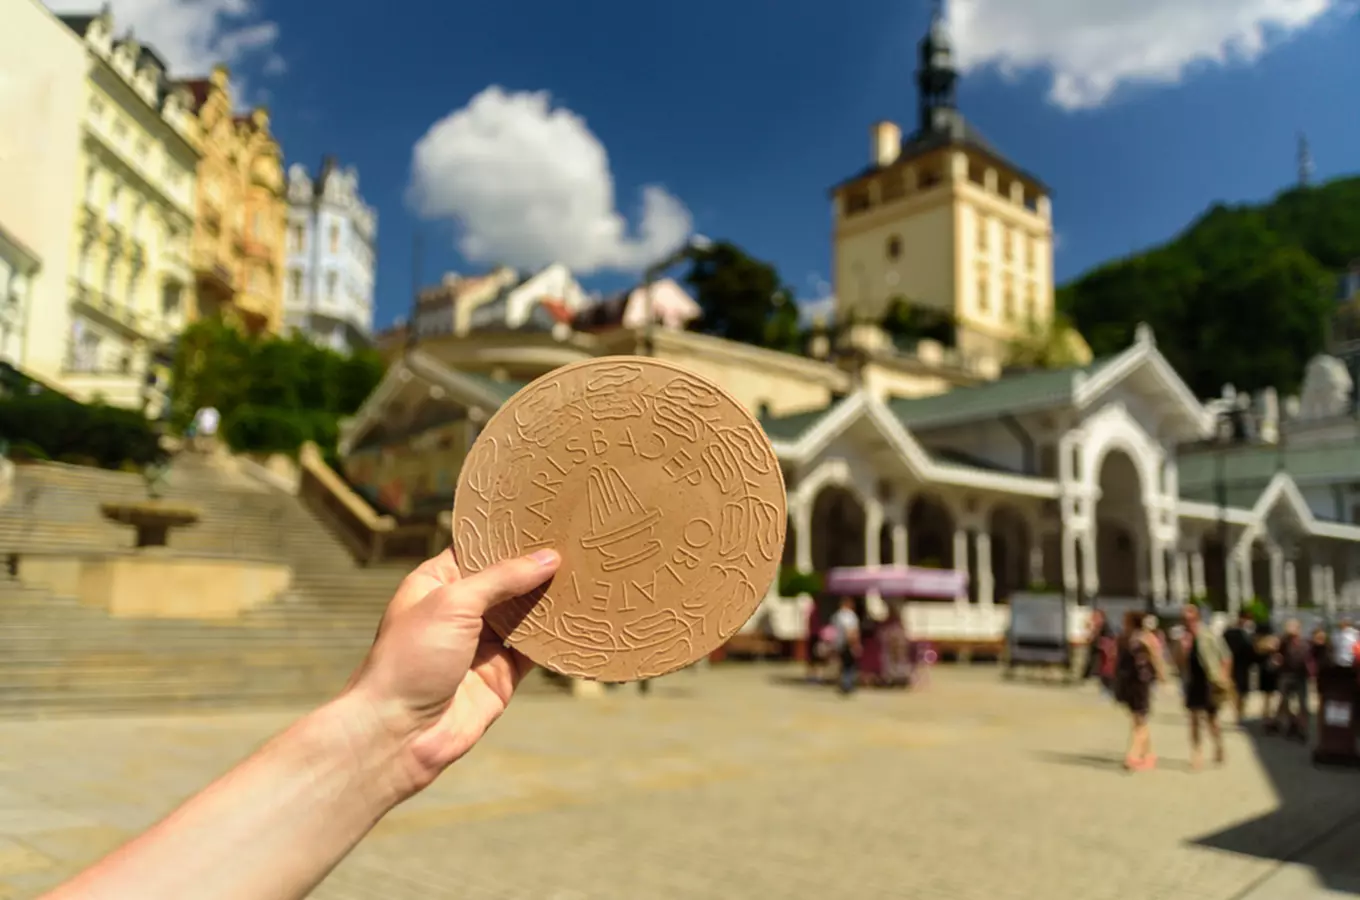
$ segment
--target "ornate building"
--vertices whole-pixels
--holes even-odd
[[[6,0],[0,37],[0,59],[5,60],[5,87],[0,93],[0,229],[0,360],[55,386],[63,372],[70,326],[71,289],[68,268],[75,217],[82,123],[85,112],[87,55],[83,41],[36,0]]]
[[[360,196],[358,173],[354,168],[340,168],[328,157],[314,179],[302,165],[294,164],[288,171],[288,250],[285,295],[285,320],[288,327],[340,351],[367,344],[371,341],[376,264],[377,214]]]
[[[220,316],[239,323],[251,333],[277,333],[283,324],[283,281],[287,206],[284,192],[281,148],[270,132],[268,111],[258,107],[245,115],[235,115],[229,70],[218,65],[209,78],[184,81],[181,85],[192,99],[192,109],[203,136],[203,154],[197,170],[196,214],[193,233],[193,267],[197,285],[195,317]]]
[[[1313,482],[1355,470],[1315,454],[1284,455],[1265,468],[1259,451],[1242,464],[1266,478],[1216,491],[1217,454],[1202,449],[1216,433],[1218,407],[1198,400],[1166,360],[1146,326],[1123,352],[1079,366],[998,377],[1000,366],[986,342],[1006,339],[1020,323],[979,310],[979,291],[959,273],[987,270],[987,285],[1033,285],[1032,316],[1048,321],[1052,308],[1049,209],[1040,185],[987,150],[956,115],[945,35],[937,18],[923,46],[922,141],[885,141],[883,162],[839,190],[836,229],[838,278],[873,253],[879,273],[922,279],[920,296],[956,310],[975,352],[956,353],[928,340],[906,353],[871,324],[857,324],[795,356],[662,326],[653,335],[605,310],[547,330],[532,313],[514,330],[460,330],[456,291],[426,310],[442,331],[400,348],[383,381],[343,431],[340,448],[350,482],[381,509],[416,520],[449,509],[463,455],[491,414],[528,381],[555,368],[589,357],[645,352],[710,377],[758,416],[783,466],[790,517],[783,565],[804,572],[889,563],[952,571],[950,596],[912,600],[903,610],[913,634],[948,646],[997,648],[1007,628],[1010,596],[1028,590],[1056,591],[1080,604],[1070,624],[1075,639],[1094,601],[1136,599],[1165,608],[1199,597],[1230,611],[1259,596],[1281,610],[1360,606],[1360,522]],[[781,597],[776,583],[746,630],[782,640],[803,639],[812,597]],[[877,296],[850,288],[838,293],[844,311],[876,312]],[[1006,233],[1036,241],[1032,268],[1021,243],[1006,251]],[[1321,384],[1315,405],[1332,411],[1337,392]],[[871,596],[869,614],[884,619],[892,610]],[[893,176],[902,175],[903,196],[886,196]],[[849,198],[860,189],[869,204],[851,211]],[[971,229],[986,214],[986,239]],[[499,308],[479,295],[472,309]]]
[[[107,9],[98,15],[61,18],[84,43],[86,54],[86,96],[79,147],[75,225],[70,247],[70,291],[61,332],[69,337],[57,385],[83,400],[101,396],[108,402],[157,412],[164,399],[166,347],[182,326],[193,302],[194,288],[188,258],[200,137],[190,94],[168,80],[164,61],[129,33],[116,37],[115,22]]]
[[[896,299],[952,317],[957,325],[957,347],[967,355],[1000,359],[1010,341],[1024,335],[1031,326],[1043,330],[1053,320],[1054,298],[1052,210],[1046,186],[1036,177],[1010,162],[966,120],[956,105],[957,76],[948,31],[938,10],[919,50],[917,123],[905,140],[899,125],[884,120],[871,128],[871,164],[833,189],[833,274],[838,316],[843,320],[878,320]]]

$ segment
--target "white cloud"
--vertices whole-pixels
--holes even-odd
[[[1053,75],[1048,99],[1069,111],[1104,105],[1120,86],[1134,83],[1171,84],[1179,82],[1193,65],[1256,61],[1267,48],[1270,39],[1289,35],[1311,26],[1330,11],[1350,5],[1350,0],[951,0],[948,14],[963,70],[993,65],[1006,75],[1029,69],[1046,69]]]
[[[807,280],[811,291],[811,298],[799,298],[798,303],[801,324],[806,328],[818,324],[828,324],[834,319],[836,311],[836,298],[832,292],[831,285],[817,273],[810,273]]]
[[[138,40],[150,45],[165,59],[172,77],[184,77],[203,73],[219,62],[237,64],[252,54],[273,46],[279,34],[275,22],[260,20],[253,0],[114,0],[112,7],[115,31],[121,36],[130,26]],[[99,9],[100,0],[47,0],[48,7],[58,14],[88,14]]]
[[[558,261],[585,275],[598,270],[635,271],[680,247],[691,233],[692,219],[686,206],[660,186],[643,187],[640,222],[631,234],[626,218],[616,209],[614,182],[605,148],[579,115],[553,105],[547,92],[508,92],[494,85],[481,92],[464,107],[437,121],[415,145],[407,201],[423,217],[454,221],[460,226],[459,249],[470,262],[498,262],[529,269]]]

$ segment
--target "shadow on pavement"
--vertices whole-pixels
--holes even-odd
[[[1049,763],[1099,769],[1123,773],[1123,755],[1116,753],[1105,754],[1087,753],[1069,753],[1053,751],[1046,751],[1035,754],[1036,758]],[[1159,757],[1157,764],[1158,770],[1173,770],[1189,772],[1193,770],[1188,761]]]
[[[1266,772],[1279,799],[1279,806],[1268,814],[1192,841],[1195,845],[1312,868],[1319,883],[1332,891],[1360,895],[1360,854],[1356,850],[1353,836],[1360,831],[1360,771],[1313,766],[1310,747],[1265,733],[1259,722],[1248,722],[1245,730],[1259,763]],[[1337,838],[1344,833],[1352,837],[1339,842]]]

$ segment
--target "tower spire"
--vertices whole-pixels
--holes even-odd
[[[922,135],[949,131],[953,124],[956,111],[956,89],[958,74],[954,64],[951,39],[947,23],[944,0],[933,0],[932,17],[928,33],[920,43],[917,81],[919,94],[918,109],[918,128]]]
[[[1300,187],[1306,187],[1310,185],[1313,179],[1314,171],[1314,164],[1308,139],[1305,133],[1300,132],[1298,138],[1298,149],[1297,153],[1298,163],[1298,179]]]

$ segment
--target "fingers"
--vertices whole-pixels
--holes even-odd
[[[460,575],[452,545],[436,556],[425,561],[404,578],[394,597],[393,605],[400,610],[414,605],[436,588],[459,581]]]
[[[489,608],[495,605],[529,593],[546,582],[558,569],[561,559],[559,554],[551,550],[541,550],[529,555],[501,561],[474,576],[462,580],[459,585],[459,602],[480,616]]]

